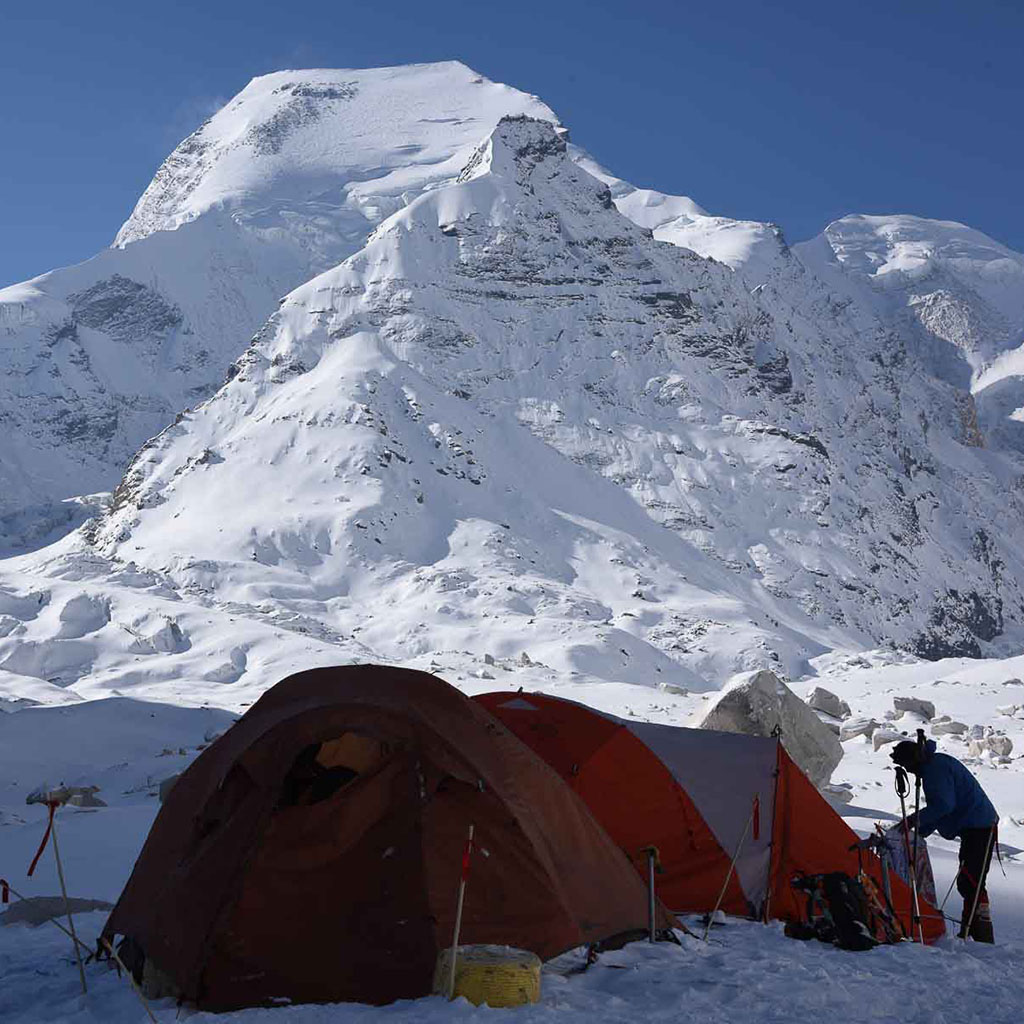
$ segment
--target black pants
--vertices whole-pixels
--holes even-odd
[[[961,931],[961,938],[965,935],[972,910],[974,914],[969,936],[977,941],[993,942],[994,938],[987,891],[985,884],[996,840],[996,825],[989,828],[964,829],[961,834],[959,857],[960,866],[957,878],[957,888],[964,901],[964,908]],[[977,893],[977,905],[975,910],[975,894]]]

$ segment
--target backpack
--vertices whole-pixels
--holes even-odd
[[[786,927],[786,935],[804,940],[815,938],[847,950],[861,951],[873,948],[881,942],[893,941],[886,923],[880,920],[862,883],[857,879],[843,872],[832,872],[823,874],[797,876],[792,882],[793,887],[807,896],[806,921],[789,923]]]

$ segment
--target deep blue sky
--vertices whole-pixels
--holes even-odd
[[[845,212],[906,212],[967,222],[1024,251],[1024,74],[1024,5],[1016,0],[826,0],[759,3],[752,0],[586,3],[575,0],[379,0],[369,3],[310,0],[185,0],[157,5],[136,0],[54,1],[43,4],[4,4],[0,78],[0,286],[88,256],[109,242],[166,153],[255,74],[297,67],[364,67],[457,57],[487,76],[540,95],[603,164],[634,183],[691,196],[713,213],[780,222],[790,241],[802,240]]]

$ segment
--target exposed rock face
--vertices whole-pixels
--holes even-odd
[[[783,745],[794,761],[815,785],[820,787],[826,783],[842,757],[842,748],[837,738],[818,718],[808,706],[771,671],[763,670],[737,677],[728,685],[725,692],[701,723],[701,728],[769,737],[779,729]]]

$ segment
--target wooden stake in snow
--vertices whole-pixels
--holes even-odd
[[[83,963],[67,892],[62,862],[59,849],[55,814],[52,823],[52,840],[60,887],[65,906],[69,930],[72,936],[79,974],[83,993],[87,993],[87,986]]]
[[[50,792],[38,792],[29,796],[28,803],[43,803],[48,807],[49,817],[45,833],[27,873],[31,878],[42,855],[48,840],[52,840],[58,875],[68,923],[78,967],[83,994],[88,993],[83,963],[66,888],[62,862],[59,849],[56,824],[56,811],[67,799],[67,790],[57,790]]]
[[[468,832],[463,854],[461,875],[459,885],[449,969],[448,997],[449,1001],[454,1000],[457,957],[466,886],[469,872],[470,860],[473,848],[474,824],[469,824]]]
[[[755,795],[751,812],[737,846],[715,905],[708,917],[702,940],[707,942],[711,926],[723,900],[743,845],[752,825],[754,825],[756,838],[759,831],[759,798]]]

